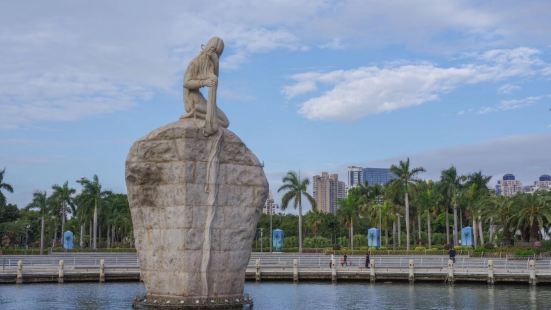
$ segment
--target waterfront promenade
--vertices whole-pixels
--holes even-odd
[[[439,255],[410,255],[406,256],[386,255],[378,255],[371,258],[372,266],[365,268],[365,257],[361,255],[348,255],[348,265],[341,265],[341,256],[334,256],[335,267],[330,267],[331,255],[287,253],[252,253],[246,273],[247,280],[258,281],[269,281],[273,280],[286,281],[363,281],[372,282],[405,281],[414,282],[419,281],[464,282],[504,283],[509,282],[539,284],[551,283],[551,259],[478,258],[463,256],[458,256],[454,265],[449,262],[447,256]],[[0,256],[0,283],[74,282],[99,281],[139,281],[140,275],[136,253],[55,253],[43,256],[31,255],[8,255]]]

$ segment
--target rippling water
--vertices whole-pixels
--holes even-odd
[[[543,286],[532,288],[528,286],[498,285],[492,287],[484,285],[458,284],[452,286],[436,283],[419,283],[412,285],[405,283],[394,283],[390,284],[378,283],[372,285],[368,283],[303,283],[295,284],[283,282],[268,282],[256,283],[248,282],[245,289],[254,299],[254,309],[381,309],[551,309],[551,288]],[[134,297],[145,292],[143,284],[136,283],[84,283],[0,285],[0,309],[130,309]]]

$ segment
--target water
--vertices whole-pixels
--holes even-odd
[[[448,286],[438,283],[419,283],[412,285],[405,283],[377,283],[373,285],[366,283],[303,283],[295,284],[283,282],[265,282],[259,283],[247,282],[245,291],[253,297],[255,304],[254,309],[313,309],[317,310],[328,309],[547,309],[551,308],[551,288],[543,286],[532,288],[528,286],[504,285],[489,286],[483,285],[459,284]],[[0,285],[0,310],[12,309],[129,309],[134,296],[145,293],[144,285],[135,281],[131,283],[103,283],[30,284],[18,285]]]

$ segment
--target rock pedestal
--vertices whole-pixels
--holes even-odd
[[[182,303],[190,298],[205,300],[211,298],[242,298],[246,266],[249,260],[257,223],[268,192],[268,185],[261,163],[236,135],[227,129],[221,127],[215,135],[205,136],[202,128],[204,120],[185,119],[159,128],[133,144],[126,161],[126,181],[135,239],[143,281],[147,290],[146,298],[164,298],[175,303],[182,297]]]

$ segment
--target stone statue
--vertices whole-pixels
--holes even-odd
[[[224,44],[223,40],[217,37],[213,37],[208,42],[199,55],[192,60],[185,72],[184,81],[184,100],[186,113],[182,118],[191,118],[205,120],[204,131],[204,135],[211,135],[215,133],[219,126],[228,128],[229,122],[224,113],[217,107],[216,102],[217,89],[219,72],[219,59],[222,54],[224,48]],[[199,90],[202,87],[208,87],[208,102],[203,96]]]
[[[242,305],[245,300],[243,294],[245,271],[249,260],[256,228],[262,208],[268,194],[268,184],[261,163],[239,138],[227,128],[229,123],[225,115],[216,106],[216,88],[218,81],[218,60],[223,50],[223,41],[215,37],[210,40],[199,55],[189,65],[186,71],[184,85],[184,95],[186,114],[177,121],[157,129],[135,142],[130,149],[126,162],[126,181],[141,275],[148,295],[135,301],[135,306],[178,305],[210,305],[221,303],[225,306]],[[199,91],[199,87],[209,87],[208,102]]]

